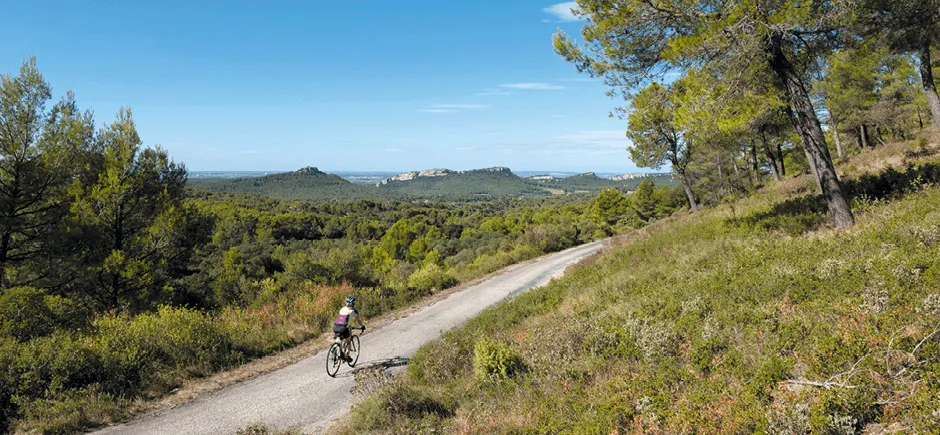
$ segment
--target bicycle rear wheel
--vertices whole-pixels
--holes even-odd
[[[333,343],[330,347],[327,353],[326,364],[327,374],[331,377],[335,377],[343,361],[341,353],[341,346],[337,343]]]
[[[354,335],[351,337],[350,344],[348,354],[350,360],[347,364],[351,367],[355,367],[356,363],[358,362],[360,350],[360,341],[358,335]]]

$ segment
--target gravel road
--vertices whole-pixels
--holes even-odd
[[[197,398],[189,403],[163,411],[144,419],[103,429],[94,434],[234,434],[237,429],[259,421],[280,429],[299,427],[305,433],[320,433],[331,420],[341,417],[350,410],[352,398],[350,392],[354,384],[353,370],[344,365],[336,378],[329,378],[325,372],[325,350],[287,367]],[[595,242],[550,255],[529,263],[510,267],[503,272],[420,309],[377,330],[369,329],[361,339],[362,349],[357,369],[381,364],[404,363],[424,344],[507,297],[544,284],[554,277],[562,275],[566,267],[599,250],[604,242]]]

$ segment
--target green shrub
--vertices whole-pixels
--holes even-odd
[[[447,333],[440,339],[422,346],[408,364],[408,371],[410,379],[420,383],[427,384],[444,383],[472,370],[473,350],[474,343],[469,335],[452,331]]]
[[[456,279],[435,263],[428,263],[421,267],[408,278],[408,286],[420,292],[430,293],[433,290],[441,290],[451,287],[456,284]]]
[[[14,381],[14,393],[20,405],[25,405],[33,400],[63,393],[72,389],[80,389],[98,381],[109,373],[101,370],[101,359],[94,349],[83,341],[75,339],[63,333],[57,333],[49,336],[37,338],[18,346],[15,359],[12,363],[10,376]]]
[[[524,368],[523,362],[521,356],[511,347],[507,344],[499,342],[484,337],[479,339],[474,347],[473,363],[475,376],[481,380],[506,380],[520,374]]]
[[[760,365],[750,380],[748,387],[754,395],[763,400],[768,400],[779,382],[787,378],[791,370],[792,363],[782,358],[771,356]]]
[[[438,420],[452,416],[454,412],[450,407],[436,399],[421,389],[409,386],[400,382],[395,382],[382,388],[359,403],[354,405],[351,412],[350,419],[352,428],[357,432],[381,431],[386,433],[395,432],[395,428],[408,420],[423,419]]]
[[[87,429],[118,421],[128,415],[127,411],[128,403],[109,394],[101,392],[97,386],[90,386],[85,388],[65,391],[48,399],[40,399],[25,405],[22,413],[25,418],[16,430],[19,432],[53,434],[68,434],[82,432]]]
[[[0,430],[5,429],[8,425],[10,420],[16,417],[18,410],[13,401],[14,396],[18,380],[18,374],[15,368],[15,363],[19,350],[19,344],[11,339],[5,339],[0,336]]]
[[[71,300],[56,295],[46,295],[43,291],[30,287],[17,287],[4,290],[0,298],[0,335],[6,335],[21,341],[27,341],[32,338],[47,335],[57,328],[74,328],[81,324],[85,316]]]
[[[108,316],[97,319],[94,324],[98,331],[97,344],[105,371],[110,374],[105,383],[105,391],[118,394],[135,392],[145,383],[161,372],[184,368],[192,373],[203,374],[232,362],[232,343],[208,315],[199,311],[163,306],[155,313],[145,313],[132,318],[120,316]]]

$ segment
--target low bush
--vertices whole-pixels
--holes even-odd
[[[417,428],[429,424],[434,425],[442,419],[453,416],[453,412],[450,407],[436,399],[424,391],[411,387],[400,382],[395,382],[382,388],[361,402],[354,405],[352,411],[354,416],[351,420],[351,427],[356,433],[375,431],[379,431],[387,433],[415,433]]]
[[[47,335],[58,329],[73,329],[82,325],[85,314],[70,300],[59,296],[47,295],[41,290],[30,287],[17,287],[4,290],[0,297],[0,336],[8,336],[21,341],[27,341],[32,338]]]
[[[408,287],[416,290],[420,292],[429,293],[433,290],[442,290],[454,286],[457,282],[455,278],[449,274],[442,268],[435,263],[429,263],[424,265],[420,268],[408,278]]]
[[[524,368],[523,362],[521,356],[511,347],[507,344],[491,340],[485,337],[477,341],[474,347],[473,360],[474,373],[478,380],[507,380],[521,373]]]

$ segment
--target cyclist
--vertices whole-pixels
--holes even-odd
[[[348,354],[351,337],[350,326],[357,325],[364,333],[365,327],[358,313],[355,308],[356,298],[348,295],[345,299],[345,306],[340,309],[339,314],[334,323],[333,329],[334,335],[334,340],[338,339],[343,341],[343,354],[348,363],[351,359]]]

